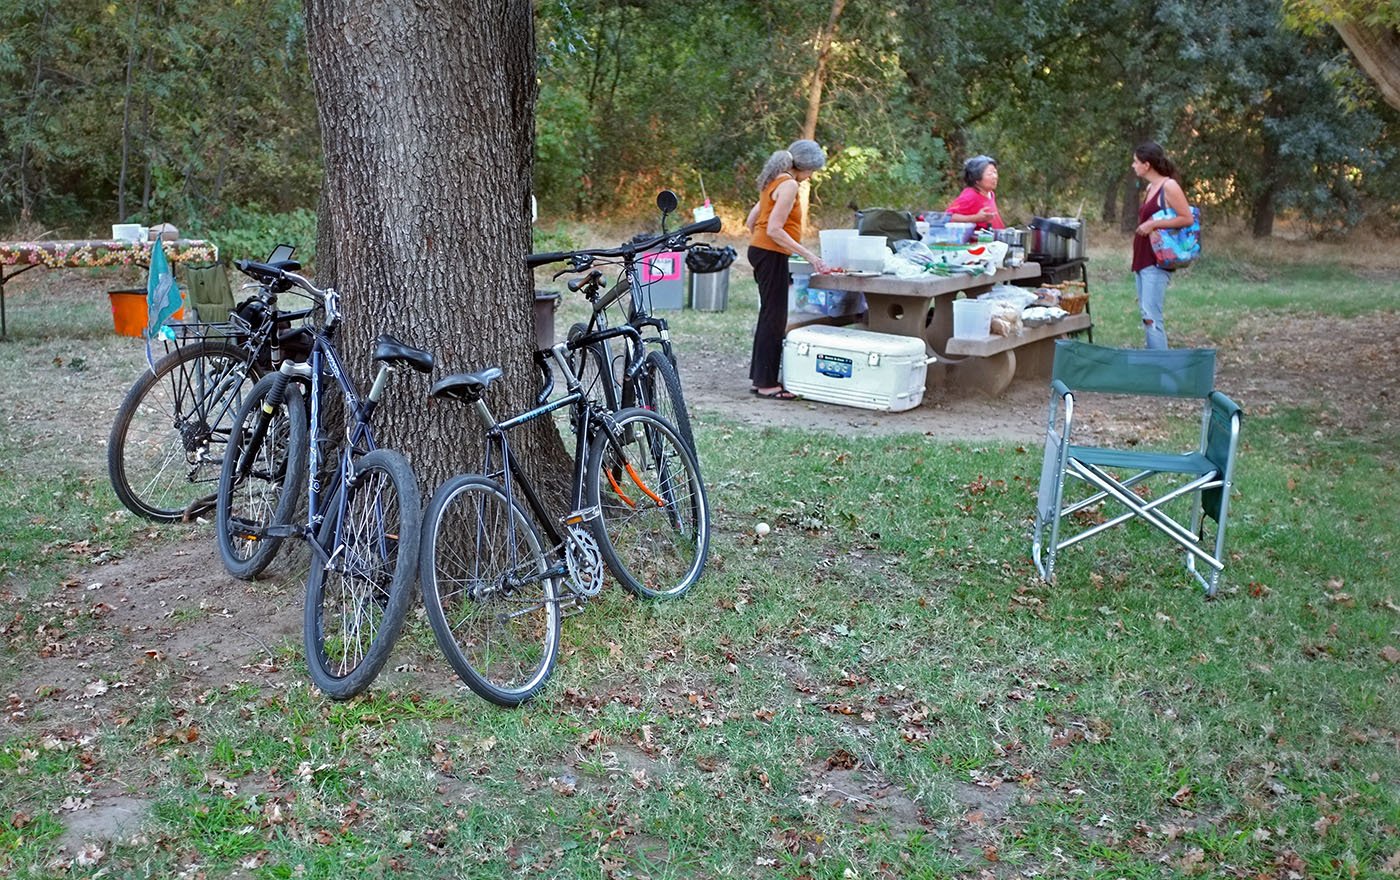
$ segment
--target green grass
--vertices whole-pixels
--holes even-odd
[[[708,421],[699,438],[717,526],[708,575],[685,600],[646,605],[611,590],[565,625],[565,655],[542,698],[510,712],[453,692],[420,639],[406,659],[423,666],[356,700],[334,705],[307,686],[294,651],[279,653],[283,676],[246,675],[215,689],[163,678],[115,723],[51,725],[40,716],[0,729],[0,867],[11,877],[50,877],[66,796],[116,784],[149,803],[140,832],[109,844],[99,865],[68,867],[67,876],[343,877],[350,874],[446,877],[907,877],[1012,876],[1134,878],[1189,876],[1382,877],[1400,853],[1400,666],[1383,651],[1400,645],[1400,599],[1394,551],[1396,440],[1387,434],[1314,436],[1318,412],[1281,407],[1246,421],[1223,596],[1210,603],[1152,533],[1127,528],[1062,553],[1057,586],[1039,582],[1027,552],[1040,449],[973,439],[949,444],[921,436],[846,437]],[[1267,268],[1211,261],[1174,285],[1168,314],[1181,336],[1226,346],[1241,314],[1323,313],[1340,319],[1399,304],[1397,280],[1378,282],[1331,265]],[[44,548],[81,538],[114,502],[101,499],[102,471],[79,467],[59,476],[8,466],[0,476],[32,509],[5,524],[27,535],[9,546],[5,583],[43,592],[75,562]],[[744,352],[754,312],[752,282],[736,276],[726,313],[675,315],[679,345]],[[1128,274],[1106,268],[1092,277],[1099,341],[1133,344],[1138,332]],[[38,439],[7,433],[4,455],[29,461]],[[23,664],[34,645],[25,639],[6,647],[5,663]],[[751,530],[761,520],[774,528],[761,540]],[[134,533],[118,519],[111,541]]]

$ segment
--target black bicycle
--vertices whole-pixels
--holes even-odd
[[[499,705],[516,706],[535,695],[546,682],[557,659],[562,608],[578,608],[601,591],[605,564],[629,591],[646,598],[679,597],[701,577],[710,542],[709,509],[694,452],[670,423],[647,409],[633,408],[613,412],[587,396],[569,363],[570,343],[558,343],[548,352],[567,384],[567,393],[551,401],[551,373],[546,371],[541,406],[499,422],[484,401],[490,385],[503,374],[499,368],[449,376],[433,384],[431,396],[471,403],[486,431],[486,449],[481,473],[454,476],[436,490],[424,513],[420,571],[424,603],[437,641],[458,674],[480,696]],[[569,511],[561,516],[551,513],[520,468],[507,440],[510,430],[570,407],[577,425]],[[609,338],[637,334],[634,328],[605,330]],[[517,500],[518,489],[529,509]]]
[[[574,324],[568,332],[570,369],[579,377],[584,393],[614,411],[638,405],[656,412],[672,423],[693,451],[696,446],[667,321],[651,313],[645,270],[645,256],[652,252],[685,251],[688,269],[700,273],[721,271],[732,264],[735,254],[731,248],[718,249],[689,240],[696,235],[721,231],[721,222],[717,217],[691,224],[671,232],[665,231],[666,219],[677,206],[676,195],[668,190],[658,195],[657,204],[662,213],[662,233],[643,233],[621,247],[535,254],[526,257],[530,268],[566,261],[570,264],[552,277],[580,273],[587,275],[567,282],[568,290],[582,293],[593,306],[588,322]],[[621,351],[614,351],[607,338],[597,336],[611,326],[629,326],[638,332],[625,335]],[[605,290],[605,275],[597,266],[620,265],[621,270],[614,284]],[[625,318],[609,322],[609,308],[628,296]]]
[[[108,439],[107,460],[110,481],[119,500],[133,513],[156,522],[174,522],[207,513],[214,505],[219,469],[232,420],[248,391],[265,373],[280,363],[277,333],[311,313],[311,308],[281,312],[276,291],[264,286],[229,315],[228,323],[177,324],[174,348],[142,375],[123,398]],[[293,248],[283,245],[274,250],[267,263],[293,272],[301,267],[292,257]]]
[[[378,367],[373,386],[363,398],[349,378],[333,340],[341,319],[338,294],[332,289],[319,290],[303,277],[278,266],[239,261],[238,269],[272,287],[294,286],[311,296],[324,312],[324,327],[303,326],[281,340],[287,355],[278,370],[262,378],[248,394],[234,420],[220,474],[216,517],[219,552],[228,571],[240,578],[253,578],[268,566],[286,537],[303,537],[312,551],[304,611],[304,642],[309,671],[315,685],[332,698],[345,699],[362,692],[382,669],[403,626],[415,581],[421,517],[420,496],[413,471],[402,453],[376,447],[371,424],[391,371],[405,367],[429,374],[433,355],[381,335],[371,353]],[[344,426],[323,417],[324,408],[343,400]],[[302,524],[293,523],[296,506],[304,497],[307,516]]]

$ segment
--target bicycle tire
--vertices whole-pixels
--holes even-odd
[[[310,676],[315,686],[332,699],[345,700],[364,691],[384,667],[401,632],[411,602],[419,554],[421,507],[416,478],[405,457],[394,450],[371,450],[356,460],[354,481],[336,487],[315,540],[328,557],[327,562],[314,557],[308,574],[304,615],[304,646]]]
[[[215,494],[227,435],[243,397],[262,375],[262,369],[241,346],[225,339],[200,339],[187,342],[159,360],[131,386],[118,409],[107,443],[108,476],[119,500],[130,511],[151,521],[169,523],[206,512]]]
[[[220,557],[228,573],[242,580],[253,580],[271,564],[286,537],[264,533],[267,529],[285,527],[292,523],[299,500],[305,496],[309,453],[307,413],[299,385],[274,372],[261,379],[246,397],[233,424],[219,476],[215,522]],[[286,383],[283,403],[267,417],[271,420],[266,433],[256,448],[250,448],[257,420],[264,414],[263,403],[279,381]],[[248,455],[254,456],[246,477],[238,477]]]
[[[561,621],[556,579],[536,577],[549,567],[537,529],[528,513],[495,481],[482,476],[458,475],[445,482],[433,495],[424,517],[420,580],[425,608],[439,647],[463,681],[479,696],[500,706],[515,707],[535,696],[549,680],[558,656]],[[523,584],[506,583],[512,572],[534,575]]]
[[[638,380],[638,405],[656,413],[674,426],[680,437],[694,453],[696,449],[691,422],[685,402],[678,372],[671,359],[658,349],[646,353]]]
[[[604,419],[590,449],[585,486],[587,500],[599,514],[589,522],[608,566],[626,589],[643,598],[676,598],[687,592],[702,575],[710,543],[710,524],[708,503],[694,453],[672,425],[646,409],[632,408]]]

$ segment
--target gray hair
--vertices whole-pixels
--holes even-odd
[[[822,147],[814,141],[804,139],[795,141],[785,150],[779,150],[772,153],[764,165],[757,180],[760,192],[779,176],[792,170],[817,171],[826,165],[826,155]]]
[[[962,175],[964,181],[967,186],[975,187],[980,181],[987,168],[997,164],[993,158],[987,155],[979,155],[968,159],[964,164]]]

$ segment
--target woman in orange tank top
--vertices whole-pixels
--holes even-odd
[[[810,262],[815,272],[826,271],[826,266],[817,254],[801,244],[801,218],[794,210],[799,184],[825,165],[826,157],[821,147],[812,140],[797,140],[786,149],[774,152],[766,162],[758,178],[759,198],[749,213],[746,224],[753,235],[747,255],[758,286],[760,305],[752,352],[750,374],[753,393],[763,398],[790,400],[796,397],[781,386],[778,378],[787,313],[787,298],[790,281],[787,258],[796,253]]]

